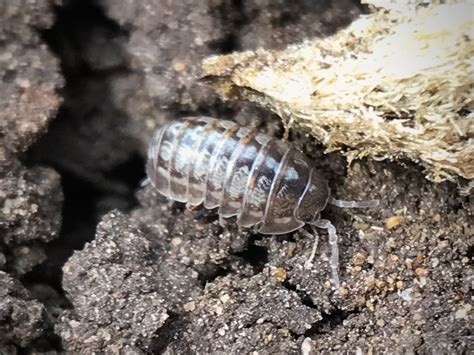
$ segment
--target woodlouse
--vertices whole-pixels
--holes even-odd
[[[320,218],[320,213],[329,203],[342,207],[370,207],[376,205],[376,201],[364,201],[360,202],[331,199],[328,183],[306,157],[287,143],[229,121],[205,117],[192,117],[166,124],[155,132],[148,151],[147,173],[150,180],[160,193],[176,201],[187,202],[188,206],[196,206],[202,204],[208,209],[219,207],[218,211],[221,218],[237,216],[237,224],[242,227],[260,225],[259,234],[282,234],[291,232],[307,224],[328,230],[332,254],[330,262],[333,284],[338,288],[339,282],[337,271],[338,260],[337,234],[333,225],[327,220]],[[314,257],[317,240],[309,261]]]

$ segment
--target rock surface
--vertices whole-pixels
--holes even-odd
[[[117,212],[110,212],[98,226],[97,238],[85,247],[83,251],[77,252],[68,261],[63,269],[64,274],[63,285],[67,295],[74,307],[74,311],[67,311],[59,320],[58,331],[68,351],[86,352],[153,351],[160,346],[160,331],[174,314],[181,303],[200,289],[196,272],[183,273],[185,268],[165,262],[157,240],[146,239],[143,232],[123,215]]]

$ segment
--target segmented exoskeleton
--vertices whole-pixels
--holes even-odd
[[[331,198],[327,182],[312,163],[302,154],[287,143],[230,121],[222,120],[206,117],[193,117],[176,121],[163,126],[156,131],[149,147],[147,169],[149,179],[159,192],[173,200],[185,202],[190,206],[202,205],[209,210],[218,207],[218,214],[223,218],[236,216],[238,226],[245,227],[259,225],[259,234],[282,234],[291,232],[307,224],[327,229],[332,250],[331,265],[333,283],[338,287],[339,283],[337,272],[338,259],[337,236],[334,226],[327,220],[320,219],[320,213],[329,203],[343,207],[369,207],[374,205],[374,201],[356,202],[335,200]],[[311,259],[315,256],[313,248]]]

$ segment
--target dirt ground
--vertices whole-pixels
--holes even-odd
[[[433,184],[424,178],[422,168],[414,163],[362,160],[348,167],[340,153],[324,154],[324,147],[303,132],[291,131],[290,140],[320,167],[337,199],[381,199],[380,209],[351,210],[328,207],[322,215],[333,222],[339,232],[341,290],[331,290],[328,262],[329,250],[325,231],[320,231],[319,249],[312,269],[303,268],[314,241],[301,231],[281,236],[262,236],[252,229],[239,230],[232,219],[221,228],[215,211],[189,211],[181,204],[168,202],[150,186],[142,187],[147,144],[155,128],[168,121],[192,114],[204,114],[256,125],[264,132],[281,138],[283,131],[279,118],[264,109],[245,102],[222,102],[211,88],[199,80],[201,60],[211,55],[258,48],[281,48],[309,37],[328,36],[368,10],[353,0],[326,1],[214,0],[201,1],[127,0],[17,1],[0,0],[0,349],[0,354],[77,352],[82,353],[151,353],[302,354],[335,352],[368,353],[467,353],[474,348],[472,329],[474,234],[472,196],[461,195],[454,183]]]

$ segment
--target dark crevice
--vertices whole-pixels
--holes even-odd
[[[306,331],[304,335],[306,337],[310,337],[315,335],[329,333],[336,328],[341,325],[349,316],[360,313],[358,312],[360,311],[356,309],[352,311],[346,311],[339,309],[334,309],[329,313],[321,312],[322,318],[321,320],[313,324],[311,328]],[[302,304],[310,308],[320,310],[314,303],[310,296],[305,292],[301,290],[297,289],[297,287],[286,280],[282,285],[287,289],[297,294],[300,299]]]
[[[237,37],[233,34],[228,34],[228,35],[219,40],[209,44],[209,49],[213,52],[221,54],[227,54],[235,51],[238,46],[238,42]]]
[[[97,219],[93,213],[95,202],[99,195],[97,190],[93,185],[65,172],[61,172],[64,197],[65,195],[62,213],[62,227],[59,237],[48,244],[46,249],[47,257],[46,262],[37,266],[23,278],[25,282],[37,282],[40,280],[52,286],[58,291],[62,293],[62,267],[66,261],[72,254],[74,250],[81,249],[85,243],[93,239],[95,232],[95,226]]]
[[[200,208],[196,208],[196,209],[193,213],[193,217],[194,219],[206,224],[211,224],[219,220],[219,216],[217,212],[213,210],[209,210],[205,208],[203,207],[205,206],[200,206]]]
[[[428,353],[427,349],[425,348],[426,344],[425,337],[423,334],[419,339],[419,345],[416,346],[416,350],[415,353],[418,354]]]
[[[468,259],[468,264],[473,265],[474,263],[474,245],[471,245],[468,250],[466,255]]]
[[[172,201],[171,199],[171,212],[173,216],[179,215],[179,214],[183,213],[186,209],[186,205],[187,204],[176,201]]]
[[[75,250],[81,250],[86,243],[94,239],[96,226],[102,215],[115,208],[123,211],[127,211],[137,204],[132,189],[125,193],[105,191],[92,183],[66,171],[57,170],[61,173],[64,201],[62,211],[62,227],[58,238],[47,244],[46,249],[47,258],[45,262],[37,266],[22,279],[27,283],[36,283],[40,280],[50,285],[62,294],[62,267]],[[115,181],[122,182],[134,187],[142,177],[142,169],[141,160],[132,157],[130,160],[107,173]],[[138,164],[140,168],[136,169]]]
[[[371,13],[370,7],[369,4],[365,3],[361,3],[363,2],[360,0],[352,0],[352,3],[360,10],[362,15],[367,15]]]
[[[305,292],[296,288],[296,286],[287,281],[284,281],[282,285],[287,289],[297,294],[301,301],[303,305],[313,309],[318,309],[317,307],[314,303],[309,295]]]
[[[225,264],[218,265],[213,263],[208,263],[198,269],[198,279],[201,284],[203,290],[207,284],[213,282],[216,278],[225,276],[231,273],[232,271],[231,267]]]
[[[213,282],[216,278],[228,275],[237,271],[233,266],[236,262],[239,264],[248,264],[252,266],[252,274],[255,275],[262,272],[268,261],[268,252],[267,248],[256,244],[261,237],[262,236],[251,236],[249,239],[246,249],[240,252],[236,252],[230,255],[223,264],[208,263],[198,269],[199,278],[198,278],[203,288],[209,283]]]
[[[44,40],[48,45],[51,51],[57,55],[61,60],[60,64],[68,86],[76,80],[83,81],[84,77],[92,74],[97,71],[85,59],[84,52],[89,42],[99,30],[103,35],[111,40],[118,37],[127,35],[127,32],[115,22],[105,16],[102,9],[98,6],[94,0],[71,0],[66,2],[65,6],[55,8],[56,21],[52,28],[42,31],[41,33]],[[114,73],[119,67],[126,68],[123,63],[113,67]]]
[[[168,311],[169,318],[165,322],[163,326],[154,334],[153,338],[149,347],[150,353],[155,354],[161,354],[167,347],[179,331],[185,327],[187,322],[184,318],[177,314],[172,312]]]
[[[218,7],[216,16],[222,24],[227,33],[222,39],[209,44],[209,49],[216,54],[225,54],[241,50],[241,46],[239,40],[239,32],[242,27],[247,21],[243,9],[243,0],[233,0],[229,2],[224,2]],[[235,15],[239,13],[239,16]]]
[[[236,256],[242,258],[245,262],[250,264],[253,268],[255,274],[262,272],[264,268],[268,261],[268,251],[266,247],[261,246],[254,244],[254,240],[249,240],[249,243],[247,249],[241,252],[235,253]]]
[[[145,164],[143,157],[136,153],[132,153],[127,160],[117,165],[110,170],[104,172],[104,177],[109,181],[114,181],[129,188],[125,193],[123,197],[128,201],[130,205],[127,209],[128,209],[139,204],[134,195],[134,192],[146,175],[144,166]]]
[[[94,239],[96,226],[101,217],[112,209],[127,211],[137,205],[134,192],[145,175],[143,158],[138,152],[138,144],[125,134],[121,134],[118,127],[124,126],[128,120],[127,115],[114,106],[108,77],[127,74],[127,55],[120,43],[127,34],[118,24],[106,17],[101,8],[92,0],[75,0],[65,2],[64,6],[55,8],[56,21],[52,27],[40,34],[51,50],[58,56],[66,85],[61,91],[64,101],[48,131],[28,152],[25,164],[30,165],[40,164],[54,168],[61,176],[64,199],[62,210],[62,225],[58,238],[45,246],[47,261],[37,266],[22,279],[25,285],[45,283],[53,287],[60,295],[65,295],[62,286],[62,267],[75,250],[81,250],[86,243]],[[114,139],[108,139],[109,130]]]
[[[62,340],[58,335],[53,332],[55,330],[51,329],[45,333],[32,344],[32,346],[35,350],[36,353],[44,353],[53,351],[60,352],[60,353],[65,351],[62,345]],[[31,349],[19,349],[18,354],[31,354]]]
[[[311,337],[317,335],[323,334],[330,333],[336,328],[344,324],[342,323],[351,316],[359,313],[358,309],[350,312],[338,309],[334,309],[330,314],[322,312],[322,319],[314,324],[312,327],[305,332],[305,337]]]

